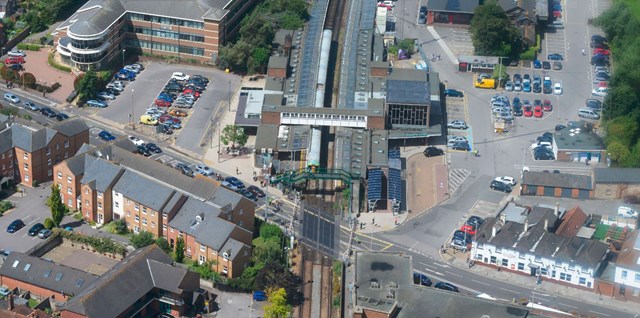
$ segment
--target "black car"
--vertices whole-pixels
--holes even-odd
[[[537,160],[555,160],[555,156],[554,156],[553,152],[543,145],[542,147],[538,147],[534,149],[534,159]]]
[[[456,230],[453,235],[452,238],[453,241],[457,241],[466,242],[461,245],[465,245],[472,242],[472,235],[470,235],[461,230]]]
[[[42,107],[40,110],[41,114],[42,114],[51,118],[57,116],[57,113],[50,108],[48,107]]]
[[[430,157],[443,155],[444,151],[441,149],[434,146],[429,146],[424,150],[424,154],[426,157]]]
[[[28,234],[30,236],[36,236],[40,231],[41,230],[45,228],[43,224],[41,223],[36,223],[29,229]]]
[[[606,37],[605,37],[601,35],[595,34],[591,36],[591,41],[596,42],[605,42],[607,41]]]
[[[105,91],[116,96],[120,95],[120,92],[117,90],[112,88],[109,88],[105,89]]]
[[[250,185],[252,186],[247,187],[247,191],[248,190],[253,193],[256,197],[261,198],[265,197],[266,196],[264,192],[258,187],[254,185]]]
[[[146,146],[142,145],[138,146],[137,147],[138,153],[141,154],[146,157],[151,156],[151,152],[148,150]]]
[[[149,152],[156,153],[160,153],[162,152],[161,148],[156,145],[153,143],[148,143],[144,145]]]
[[[443,282],[439,282],[434,285],[435,289],[436,288],[453,292],[459,292],[459,289],[454,285],[449,283]]]
[[[602,55],[596,55],[591,58],[591,65],[598,66],[608,66],[609,64],[609,60],[606,56]]]
[[[470,151],[469,147],[468,143],[462,142],[457,142],[459,143],[455,143],[450,147],[454,150]]]
[[[542,64],[543,69],[547,69],[545,70],[551,69],[551,65],[550,62],[546,61],[543,61]]]
[[[510,193],[512,191],[512,187],[509,185],[505,183],[499,181],[493,180],[490,185],[490,189],[495,190],[502,191],[506,193]]]
[[[601,101],[596,99],[587,99],[585,103],[586,107],[587,107],[594,110],[601,110],[603,105]]]
[[[534,83],[533,88],[533,92],[536,93],[540,93],[542,90],[541,85],[537,83]]]
[[[518,104],[513,106],[513,112],[514,116],[518,116],[519,117],[523,115],[523,111],[522,106]]]
[[[20,219],[15,219],[7,228],[7,232],[10,233],[14,233],[21,229],[21,228],[25,226],[25,223]]]
[[[245,197],[253,201],[257,201],[257,197],[250,191],[246,189],[239,189],[238,192],[239,193]]]
[[[444,92],[445,96],[456,97],[464,97],[464,96],[463,92],[453,89],[446,89]]]
[[[567,126],[561,125],[560,124],[555,126],[555,131],[560,131],[567,128],[565,127]]]
[[[190,177],[195,177],[195,173],[194,172],[190,167],[183,163],[179,163],[174,167],[178,170],[182,172],[182,174],[186,175]]]
[[[485,220],[480,217],[476,216],[470,216],[466,222],[466,224],[473,225],[481,225],[484,221]]]
[[[56,115],[56,119],[59,121],[61,121],[69,118],[70,117],[66,114],[62,113],[59,113]]]
[[[191,79],[194,79],[203,81],[203,82],[208,84],[209,83],[209,79],[207,77],[200,75],[196,74],[196,75],[191,76]]]
[[[414,284],[419,285],[428,286],[428,287],[432,285],[432,281],[425,275],[418,273],[413,272],[413,280]]]

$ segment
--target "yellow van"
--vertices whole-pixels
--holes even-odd
[[[140,123],[147,125],[157,125],[158,123],[158,121],[150,116],[151,115],[142,115],[140,118]]]
[[[496,87],[496,83],[495,79],[491,79],[485,78],[476,77],[475,79],[474,77],[474,87],[479,88],[495,89]]]

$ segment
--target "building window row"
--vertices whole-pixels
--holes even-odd
[[[172,39],[177,39],[185,41],[200,42],[204,42],[204,36],[196,34],[187,33],[168,30],[151,28],[135,26],[128,26],[127,31],[151,36],[156,37]]]
[[[184,54],[200,56],[204,56],[204,48],[199,48],[181,45],[177,45],[173,44],[157,42],[148,41],[131,39],[126,39],[126,46],[131,46],[136,48],[151,49],[161,51]]]
[[[138,21],[144,21],[162,24],[169,25],[173,25],[191,28],[200,29],[204,29],[204,23],[195,21],[175,19],[175,18],[162,17],[136,13],[128,13],[127,15],[128,19]]]
[[[365,121],[365,116],[346,115],[328,114],[301,113],[292,113],[284,112],[282,114],[282,118],[297,118],[308,119],[331,120],[340,120],[344,121],[348,120],[352,121],[354,120],[361,121]]]

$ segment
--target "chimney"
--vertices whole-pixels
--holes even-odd
[[[495,224],[492,228],[492,232],[491,236],[492,238],[495,237],[495,236],[497,232],[497,227]]]
[[[505,222],[506,224],[506,214],[504,213],[503,212],[500,216],[500,220],[504,226]]]
[[[13,293],[10,293],[8,299],[8,309],[9,311],[13,311],[15,307],[14,304],[14,298]]]
[[[525,219],[524,228],[523,232],[527,233],[525,232],[527,232],[529,227],[528,219],[529,218]]]
[[[549,227],[548,226],[548,220],[549,222],[548,218],[545,218],[544,223],[544,230],[547,231]]]
[[[559,202],[556,202],[556,205],[554,213],[558,218],[560,217],[559,212]]]

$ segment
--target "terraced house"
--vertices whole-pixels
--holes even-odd
[[[180,237],[185,241],[185,255],[201,264],[209,262],[214,270],[229,277],[238,277],[250,262],[252,238],[254,223],[255,204],[241,195],[222,187],[213,179],[201,176],[194,178],[187,177],[171,167],[134,153],[138,149],[125,137],[97,147],[85,146],[76,156],[54,166],[54,183],[61,186],[61,195],[70,208],[80,210],[85,220],[103,224],[115,220],[124,219],[130,231],[137,233],[147,231],[158,237],[165,237],[173,249]]]
[[[105,68],[111,60],[123,58],[129,49],[137,54],[147,53],[155,55],[165,55],[197,60],[201,62],[215,62],[220,46],[224,44],[239,31],[241,21],[245,14],[258,1],[254,0],[160,0],[151,2],[146,0],[90,0],[68,19],[56,28],[53,34],[57,52],[66,63],[81,70]]]

